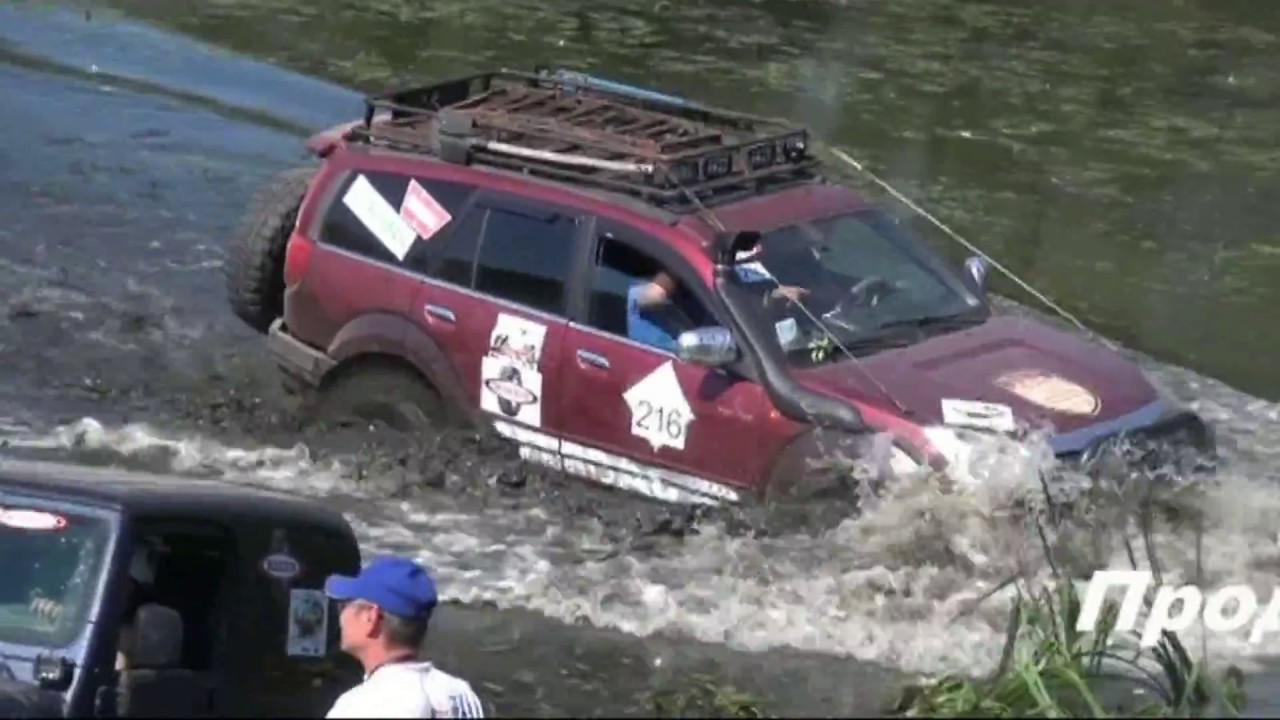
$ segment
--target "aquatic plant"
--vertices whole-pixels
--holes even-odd
[[[650,698],[655,717],[677,717],[768,718],[761,709],[757,700],[749,694],[708,675],[694,675],[686,679],[680,686],[654,693]]]
[[[1108,717],[1112,715],[1155,717],[1193,717],[1238,715],[1244,704],[1243,673],[1232,665],[1216,676],[1210,669],[1206,651],[1194,661],[1179,634],[1164,629],[1156,645],[1144,648],[1139,643],[1140,629],[1120,633],[1116,627],[1119,605],[1113,601],[1105,602],[1094,632],[1076,630],[1082,605],[1077,582],[1061,569],[1047,531],[1039,515],[1034,522],[1053,578],[1037,587],[1026,577],[1012,578],[1000,589],[1012,587],[1015,593],[1000,661],[994,673],[977,679],[960,674],[946,674],[907,688],[890,714],[912,717]],[[1147,478],[1138,503],[1119,515],[1124,524],[1123,541],[1132,567],[1140,569],[1126,526],[1136,519],[1149,568],[1155,580],[1143,600],[1148,614],[1151,610],[1156,588],[1163,583],[1152,534],[1158,509],[1169,521],[1194,524],[1197,551],[1204,531],[1194,507],[1172,501],[1180,489],[1161,495],[1155,488],[1168,488]],[[1067,514],[1055,507],[1043,478],[1048,519],[1061,523]],[[1091,505],[1117,499],[1113,489],[1093,498]],[[1197,577],[1202,573],[1197,552]]]

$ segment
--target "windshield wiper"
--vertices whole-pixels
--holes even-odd
[[[920,329],[959,328],[980,325],[987,320],[985,314],[975,314],[971,311],[966,310],[961,312],[947,315],[923,316],[884,323],[879,326],[881,330],[904,327],[912,327]]]

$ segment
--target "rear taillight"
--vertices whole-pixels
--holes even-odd
[[[297,285],[305,275],[308,264],[315,246],[314,242],[299,233],[295,233],[291,238],[286,248],[284,268],[284,281],[286,288],[291,288]]]

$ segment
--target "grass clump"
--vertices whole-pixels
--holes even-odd
[[[1149,485],[1134,514],[1126,513],[1123,538],[1131,565],[1139,569],[1128,532],[1129,520],[1136,521],[1154,583],[1148,587],[1140,620],[1132,630],[1117,630],[1118,602],[1107,599],[1093,631],[1076,630],[1083,602],[1076,582],[1059,570],[1049,532],[1037,515],[1036,526],[1053,578],[1034,590],[1028,577],[1011,578],[999,588],[1015,587],[1002,656],[995,671],[986,678],[947,674],[907,688],[890,714],[909,717],[1134,717],[1218,717],[1238,715],[1244,706],[1243,673],[1232,665],[1216,675],[1209,666],[1206,647],[1199,660],[1194,660],[1180,635],[1164,629],[1157,644],[1144,648],[1139,643],[1144,617],[1150,614],[1157,587],[1163,585],[1154,547],[1153,530],[1158,502]],[[1161,507],[1170,519],[1195,522],[1196,576],[1202,576],[1201,558],[1202,518],[1185,508]],[[1047,483],[1043,483],[1048,504],[1045,516],[1059,524],[1066,515],[1053,506]],[[1096,526],[1089,529],[1099,533],[1106,529]]]
[[[762,718],[767,717],[760,708],[757,699],[747,693],[707,675],[695,675],[688,678],[680,687],[656,693],[650,697],[655,717],[674,717]]]

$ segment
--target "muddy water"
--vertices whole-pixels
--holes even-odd
[[[907,483],[860,518],[811,532],[756,536],[723,519],[691,525],[681,514],[531,474],[464,441],[432,445],[399,469],[364,436],[310,437],[293,434],[259,341],[228,316],[219,275],[225,238],[255,184],[298,157],[299,129],[345,119],[358,96],[349,90],[121,20],[96,5],[89,14],[46,3],[0,3],[0,182],[0,438],[9,453],[227,476],[341,502],[367,548],[414,553],[438,569],[447,598],[466,604],[444,615],[436,650],[445,662],[480,680],[505,713],[646,713],[646,694],[692,672],[709,672],[753,690],[776,712],[836,713],[875,710],[891,687],[882,668],[911,671],[983,668],[994,661],[1004,621],[1001,597],[971,612],[970,603],[1018,568],[1037,567],[1033,530],[1011,510],[1037,487],[1038,447],[992,447],[988,482],[978,491],[944,496],[931,486]],[[414,4],[124,3],[131,12],[300,69],[358,84],[376,83],[395,65],[451,74],[483,62],[523,63],[529,53],[600,63],[636,80],[639,57],[668,86],[742,106],[800,112],[881,164],[993,253],[1031,275],[1074,310],[1135,345],[1152,376],[1217,423],[1227,457],[1207,495],[1206,583],[1252,582],[1265,597],[1280,575],[1275,484],[1280,478],[1280,417],[1266,332],[1255,331],[1275,287],[1268,219],[1274,219],[1267,95],[1272,67],[1246,62],[1267,49],[1275,24],[1237,16],[1251,6],[1161,6],[1158,23],[1102,9],[1032,18],[994,4],[909,17],[914,2],[879,10],[857,6],[764,3],[728,11],[687,3],[659,17],[617,6],[434,5],[430,19]],[[1162,559],[1182,577],[1194,571],[1194,549],[1184,535],[1161,536]],[[1219,63],[1141,63],[1191,31],[1191,48]],[[1213,652],[1235,660],[1278,653],[1280,638],[1255,647],[1232,637],[1214,639]],[[774,97],[763,90],[798,73],[807,91]],[[1181,134],[1191,117],[1221,126],[1211,138]],[[1123,566],[1119,545],[1102,537],[1099,563]],[[1133,77],[1117,78],[1090,64],[1122,61]],[[949,51],[964,59],[943,78],[936,59]],[[1089,89],[1110,99],[1083,122]],[[999,48],[1012,37],[1034,49],[1016,58]],[[1214,83],[1220,67],[1236,74],[1244,90]],[[1074,42],[1051,28],[1093,28]],[[420,46],[403,44],[405,27],[419,27]],[[1208,229],[1218,252],[1198,243]]]

